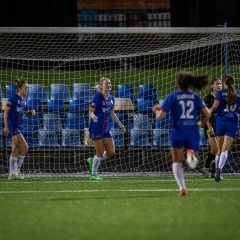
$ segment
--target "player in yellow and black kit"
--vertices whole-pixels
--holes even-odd
[[[209,130],[210,128],[205,123],[204,130],[205,136],[210,146],[207,157],[204,163],[203,172],[203,176],[207,178],[209,177],[211,171],[211,177],[214,178],[215,176],[215,156],[218,150],[218,148],[215,135],[215,126],[216,124],[215,113],[213,113],[209,121],[212,126],[213,130]],[[222,83],[220,79],[213,79],[211,82],[211,93],[210,93],[206,96],[204,100],[208,108],[211,108],[214,102],[215,98],[217,92],[222,89]]]

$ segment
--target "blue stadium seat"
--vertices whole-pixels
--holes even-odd
[[[15,84],[10,84],[12,85],[6,85],[6,98],[10,99],[16,94],[17,90],[17,88]]]
[[[150,100],[157,101],[157,95],[156,88],[152,85],[146,84],[144,84],[139,86],[139,96],[140,100],[141,98]]]
[[[55,112],[59,113],[59,114],[62,119],[65,115],[64,102],[61,100],[48,100],[47,107],[48,112]]]
[[[70,100],[69,105],[69,111],[87,111],[88,109],[88,105],[90,105],[82,100],[78,99],[72,99],[74,100]]]
[[[69,102],[71,98],[69,89],[67,85],[65,84],[51,84],[50,87],[51,91],[50,92],[50,99],[53,100],[62,100],[64,102]]]
[[[135,114],[134,116],[134,120],[133,125],[134,129],[143,129],[148,130],[152,129],[152,124],[150,119],[148,115],[144,114]]]
[[[130,98],[135,105],[136,103],[137,102],[135,97],[134,95],[134,91],[131,85],[118,85],[118,97],[121,98]]]
[[[43,129],[46,130],[57,131],[61,131],[62,129],[61,121],[60,118],[59,114],[53,113],[49,113],[47,114],[43,114]]]
[[[56,131],[50,130],[45,130],[43,129],[39,131],[39,146],[44,147],[56,147],[61,146],[58,143],[57,138]]]
[[[40,100],[42,102],[47,102],[48,100],[48,93],[46,88],[45,85],[41,84],[29,84],[28,87],[28,99],[33,100]]]
[[[89,83],[74,83],[73,86],[73,99],[77,99],[82,100],[85,102],[91,102],[93,98],[92,91]]]
[[[82,146],[80,139],[80,131],[75,129],[63,129],[62,132],[62,143],[61,145],[66,147],[81,146]]]
[[[158,101],[150,99],[147,99],[141,98],[137,100],[137,111],[141,113],[142,112],[153,113],[153,107],[157,102],[158,104]]]
[[[113,129],[111,130],[114,141],[115,146],[124,146],[124,134],[122,130],[120,129]]]
[[[130,144],[132,146],[147,146],[149,145],[149,141],[148,132],[147,130],[137,129],[131,129],[130,134],[131,141]]]
[[[43,110],[43,105],[40,100],[36,99],[27,99],[27,108],[31,110],[33,110],[33,109],[38,112],[42,112]]]
[[[156,128],[161,129],[168,129],[172,128],[172,118],[170,114],[171,113],[166,113],[168,114],[164,117],[166,118],[161,119],[157,119],[156,122]]]
[[[29,147],[39,147],[38,135],[38,133],[36,132],[23,132],[23,135]]]
[[[66,118],[66,120],[64,128],[67,129],[73,129],[84,130],[82,129],[86,128],[85,115],[82,113],[67,113]]]
[[[26,117],[28,116],[24,115],[23,118],[23,132],[26,133],[32,132],[33,133],[38,132],[41,128],[40,120],[39,119],[37,115],[33,116]]]
[[[158,146],[170,146],[170,130],[168,129],[153,129],[153,145]]]

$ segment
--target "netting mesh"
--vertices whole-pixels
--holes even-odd
[[[118,125],[112,122],[112,132],[116,147],[116,154],[114,158],[102,162],[100,172],[122,173],[131,172],[167,172],[171,170],[171,160],[169,155],[171,119],[169,115],[163,120],[157,122],[151,108],[156,104],[163,101],[167,94],[175,90],[175,80],[177,72],[187,70],[197,74],[206,73],[212,78],[221,77],[224,73],[224,68],[238,80],[239,76],[239,35],[235,33],[186,33],[163,33],[149,30],[145,33],[115,33],[110,30],[100,33],[63,32],[59,33],[7,32],[1,31],[0,38],[0,69],[1,85],[0,98],[3,103],[15,93],[14,79],[23,78],[27,80],[29,85],[27,103],[28,109],[35,109],[37,113],[34,117],[24,117],[22,132],[30,147],[30,152],[24,163],[23,169],[25,173],[89,173],[89,168],[85,158],[94,155],[94,149],[89,142],[88,135],[89,120],[88,107],[95,93],[94,87],[102,76],[110,78],[113,85],[112,93],[116,100],[116,114],[127,128],[127,133],[123,134]],[[11,151],[11,139],[3,136],[3,113],[1,113],[0,146],[1,151],[0,172],[7,173],[8,161]],[[239,172],[238,150],[239,143],[237,138],[231,149],[225,171],[230,172]],[[196,171],[200,171],[208,148],[202,129],[200,129],[201,137],[200,164]],[[199,95],[203,96],[209,91],[206,90]]]

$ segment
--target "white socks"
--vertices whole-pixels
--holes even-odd
[[[92,175],[93,175],[97,174],[97,172],[101,163],[102,160],[104,160],[108,159],[108,155],[107,157],[106,152],[105,150],[102,157],[99,157],[95,155],[93,159],[92,170]]]
[[[101,161],[103,158],[101,157],[99,157],[95,155],[93,159],[92,169],[92,173],[90,174],[95,175],[97,174],[98,167],[99,168]]]
[[[108,159],[108,155],[107,157],[106,152],[105,150],[102,157],[104,161],[105,160]]]
[[[184,189],[186,189],[184,177],[184,174],[182,164],[178,162],[174,162],[172,165],[172,169],[173,171],[174,177],[179,187],[180,191]]]
[[[226,162],[228,155],[228,151],[224,151],[226,152],[222,152],[220,156],[218,167],[222,170],[222,169],[224,166]]]
[[[18,158],[16,157],[10,157],[9,162],[9,175],[11,176],[14,171],[15,173],[18,169]]]
[[[21,155],[19,155],[18,160],[18,169],[20,170],[21,167],[24,161],[25,156]]]
[[[218,155],[216,155],[215,158],[215,170],[217,170],[219,162],[219,160],[220,156]]]

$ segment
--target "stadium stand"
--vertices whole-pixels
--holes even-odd
[[[134,91],[131,85],[119,85],[117,86],[118,92],[118,97],[121,98],[130,98],[135,105],[137,103],[134,93]]]
[[[91,102],[93,98],[93,96],[90,84],[88,83],[74,83],[73,86],[73,98],[74,100],[78,99],[79,100],[83,100],[85,102]]]
[[[46,88],[44,84],[29,84],[28,87],[28,100],[39,100],[41,102],[47,103],[49,98],[48,95],[47,89]]]
[[[69,89],[67,85],[65,84],[51,84],[50,87],[50,100],[62,100],[64,102],[69,102],[71,98]]]
[[[65,147],[82,146],[80,139],[80,131],[76,129],[63,129],[62,132],[62,140],[61,145]]]
[[[16,93],[17,89],[15,84],[10,84],[12,85],[6,85],[6,98],[11,99],[13,95],[14,96]]]

